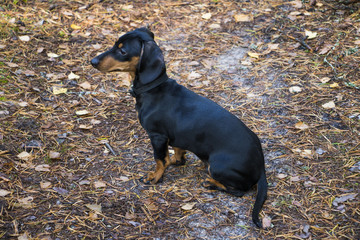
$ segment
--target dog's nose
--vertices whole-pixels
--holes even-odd
[[[91,65],[96,68],[97,67],[99,63],[99,59],[95,57],[95,59],[94,57],[91,61]]]

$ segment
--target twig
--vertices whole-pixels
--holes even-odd
[[[311,53],[313,53],[313,49],[305,42],[306,38],[307,37],[300,39],[301,38],[296,38],[287,34],[283,31],[279,29],[275,29],[277,28],[273,29],[276,30],[280,32],[284,35],[290,39],[300,43],[303,46],[309,50],[310,50]]]
[[[108,142],[103,143],[105,144],[105,145],[111,152],[114,156],[117,156],[117,154],[112,148]]]

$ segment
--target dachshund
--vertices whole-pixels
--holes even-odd
[[[190,151],[207,164],[209,176],[202,185],[211,189],[220,190],[241,197],[257,183],[257,194],[252,213],[252,220],[257,227],[261,228],[262,224],[258,215],[267,197],[267,185],[263,152],[259,138],[238,118],[214,102],[195,93],[168,77],[162,52],[154,40],[154,34],[146,27],[136,29],[121,36],[111,49],[97,56],[91,60],[91,65],[102,72],[129,72],[132,80],[131,94],[136,100],[136,108],[140,123],[147,133],[150,139],[156,164],[155,170],[141,180],[145,183],[154,184],[161,180],[166,168],[171,165],[185,165],[185,151]],[[174,149],[174,158],[169,157],[168,145]]]

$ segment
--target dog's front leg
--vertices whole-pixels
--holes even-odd
[[[156,162],[156,168],[154,172],[149,173],[146,179],[145,178],[145,183],[149,183],[154,184],[158,182],[162,177],[167,167],[171,164],[169,156],[168,147],[168,140],[166,137],[159,135],[152,135],[154,136],[150,136],[151,143],[154,151],[154,158]]]

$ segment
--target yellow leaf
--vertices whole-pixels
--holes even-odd
[[[259,54],[258,53],[248,52],[248,55],[253,58],[257,58],[258,59],[259,58]]]
[[[333,88],[338,88],[339,86],[339,84],[337,83],[334,83],[330,84],[330,87]]]
[[[67,88],[63,88],[54,86],[53,89],[53,93],[54,95],[63,94],[67,93]]]
[[[81,29],[81,27],[77,25],[73,24],[72,23],[70,27],[75,30],[77,30]]]

